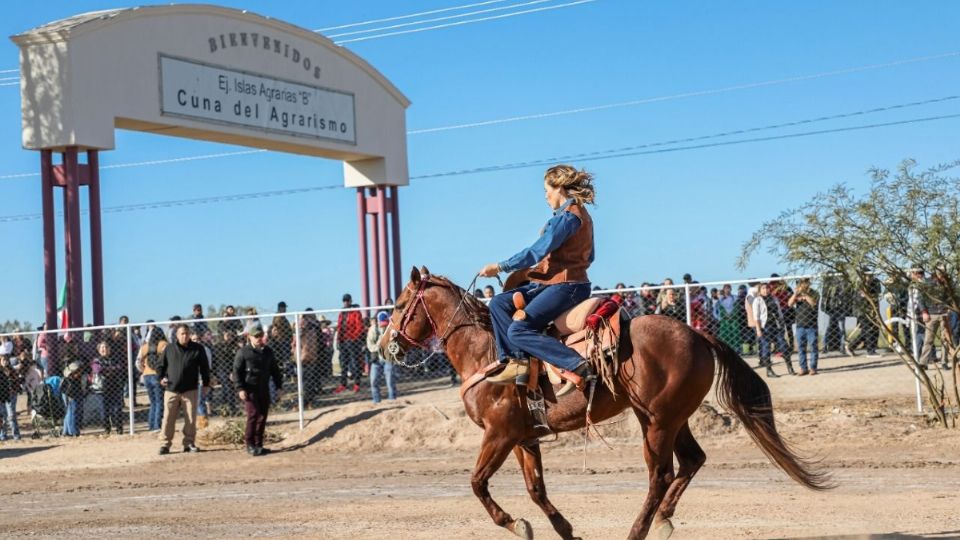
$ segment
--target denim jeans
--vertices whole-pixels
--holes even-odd
[[[64,397],[66,408],[66,412],[63,423],[63,429],[62,434],[66,436],[79,436],[80,434],[77,415],[79,404],[77,400]]]
[[[580,355],[554,338],[541,333],[555,318],[588,298],[590,294],[590,282],[585,283],[564,283],[552,285],[530,284],[496,295],[489,304],[494,331],[498,357],[502,363],[510,356],[521,360],[532,356],[565,370],[574,370],[583,360]],[[512,296],[517,291],[522,292],[527,304],[525,308],[526,318],[521,321],[514,321],[512,317],[515,311]]]
[[[152,431],[160,429],[163,415],[163,389],[160,385],[157,375],[144,375],[144,382],[147,392],[149,401],[148,424],[148,430]]]
[[[354,384],[358,384],[361,378],[362,368],[362,359],[365,348],[364,344],[362,340],[345,340],[339,344],[339,358],[341,366],[340,384],[346,387],[348,380],[348,373]]]
[[[808,370],[807,353],[806,349],[809,343],[810,351],[809,369],[816,370],[818,363],[818,329],[815,327],[804,327],[798,326],[796,330],[797,334],[799,357],[799,366],[802,372]]]
[[[784,351],[785,359],[789,360],[791,357],[784,338],[784,332],[776,326],[769,325],[763,331],[759,339],[759,352],[760,366],[769,365],[770,361],[771,351],[770,344],[774,340],[779,350]]]
[[[12,437],[16,440],[20,440],[21,438],[16,412],[17,394],[14,394],[5,402],[6,424],[9,428],[6,434],[12,434]]]
[[[370,381],[372,400],[375,404],[381,402],[380,389],[380,374],[383,373],[387,388],[387,395],[388,399],[393,400],[397,397],[395,376],[393,363],[377,360],[370,363]]]
[[[208,416],[208,409],[206,401],[209,396],[205,393],[201,383],[198,387],[198,407],[197,414],[200,416]]]

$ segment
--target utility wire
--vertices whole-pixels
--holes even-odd
[[[333,39],[334,38],[360,34],[378,32],[442,21],[457,19],[488,13],[514,9],[531,5],[541,4],[554,1],[555,0],[530,0],[525,2],[504,6],[489,8],[470,12],[408,22],[385,26],[327,35],[326,37]]]
[[[228,195],[199,198],[164,201],[116,206],[103,208],[101,213],[120,213],[141,210],[187,206],[274,197],[322,191],[332,189],[343,189],[343,185],[337,184],[312,187]],[[0,223],[39,220],[43,214],[22,214],[19,215],[0,217]],[[82,210],[81,215],[89,214],[89,210]],[[62,216],[63,212],[58,212],[57,216]]]
[[[407,135],[413,135],[502,124],[521,121],[548,118],[590,112],[696,97],[725,93],[740,90],[765,87],[842,75],[948,58],[960,57],[960,50],[936,55],[913,58],[885,63],[854,67],[818,73],[730,86],[640,99],[543,113],[516,116],[497,119],[412,130]]]
[[[328,31],[380,23],[413,18],[415,17],[465,9],[504,2],[508,0],[489,0],[486,1],[438,9],[403,15],[345,24],[341,25],[315,29],[314,32],[324,32]]]
[[[392,32],[334,42],[338,45],[356,41],[362,41],[404,34],[445,28],[510,17],[520,15],[563,8],[585,3],[591,3],[599,0],[580,0],[565,4],[515,12],[497,16],[486,17],[431,26],[411,30]],[[491,1],[469,4],[389,18],[366,21],[332,27],[317,29],[315,32],[359,26],[381,22],[386,22],[419,16],[498,3],[507,0],[491,0]],[[338,35],[349,35],[355,33],[366,33],[386,29],[419,24],[486,13],[492,11],[515,8],[555,0],[534,0],[499,8],[492,10],[481,10],[454,16],[429,19],[382,28],[346,33]],[[12,73],[19,72],[19,69],[0,70],[0,73]],[[0,87],[14,85],[0,83]]]
[[[573,160],[582,161],[595,161],[645,155],[667,153],[698,149],[727,146],[828,134],[879,128],[949,119],[960,118],[960,114],[951,114],[889,122],[837,128],[753,138],[649,150],[645,150],[625,152],[605,151],[552,157],[533,161],[518,162],[415,176],[411,176],[409,180],[419,180],[479,173],[500,171],[533,167]]]
[[[507,170],[526,168],[573,160],[582,161],[596,161],[629,157],[753,143],[880,128],[950,119],[960,118],[959,114],[955,114],[923,117],[896,121],[769,136],[648,150],[626,151],[619,149],[546,158],[536,160],[495,165],[415,176],[411,176],[410,180],[421,180]],[[341,188],[339,184],[321,186],[231,195],[110,207],[103,209],[106,214],[148,209],[204,204],[271,197]],[[0,216],[0,223],[38,220],[43,214],[22,214],[10,216]],[[660,143],[626,148],[640,148],[652,146]],[[746,132],[752,130],[740,130]],[[694,140],[698,138],[685,139]]]
[[[693,137],[665,141],[582,154],[584,156],[589,156],[611,152],[629,151],[638,149],[671,145],[749,133],[847,118],[950,101],[960,99],[960,94],[931,99],[897,104],[858,111],[818,117],[785,123],[774,124],[762,126]],[[114,164],[101,167],[101,169],[113,169],[160,165],[167,164],[264,153],[268,150],[257,149],[164,159]],[[37,172],[0,175],[0,180],[37,177],[41,174]]]
[[[527,14],[565,8],[598,1],[599,0],[578,0],[573,2],[518,11],[510,13],[454,22],[414,29],[402,30],[374,35],[336,41],[334,43],[338,45],[400,35],[415,33],[432,30],[472,24],[487,21],[507,18]]]
[[[158,165],[202,160],[229,157],[233,157],[267,152],[268,151],[260,148],[255,150],[248,150],[210,154],[144,161],[113,164],[100,167],[102,169],[115,169]],[[0,180],[22,178],[37,177],[41,174],[37,172],[31,173],[20,173],[16,174],[0,175]]]

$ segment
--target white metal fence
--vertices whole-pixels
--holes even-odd
[[[458,384],[457,377],[438,344],[435,351],[412,351],[411,365],[424,364],[414,368],[383,363],[367,348],[367,338],[379,312],[389,312],[393,306],[373,307],[211,317],[86,327],[81,329],[21,332],[0,334],[0,356],[9,356],[5,370],[9,398],[1,408],[5,437],[21,436],[11,420],[20,420],[18,428],[33,428],[33,434],[70,434],[103,430],[119,433],[158,429],[162,412],[162,392],[152,366],[160,349],[174,339],[168,331],[175,324],[188,324],[192,339],[205,346],[213,380],[212,391],[200,399],[201,416],[231,416],[241,414],[232,373],[234,357],[251,327],[261,325],[281,365],[284,387],[296,386],[298,392],[273,406],[283,411],[297,411],[302,429],[305,409],[361,399],[380,399]],[[796,367],[810,369],[814,356],[829,351],[847,354],[859,348],[869,356],[889,345],[888,332],[898,332],[919,357],[926,325],[918,324],[905,288],[883,287],[876,293],[889,319],[888,328],[877,328],[866,320],[855,296],[829,281],[815,276],[789,276],[749,280],[647,285],[593,291],[597,295],[620,295],[630,318],[655,313],[670,316],[718,336],[747,358],[761,353],[758,367],[776,364],[781,371],[797,355],[799,340],[793,285],[801,278],[812,277],[817,298],[814,324],[812,348],[807,342],[806,365]],[[759,295],[767,309],[767,327],[780,335],[758,339],[752,311]],[[958,342],[960,323],[952,313],[943,322],[948,331],[931,339],[936,347]],[[768,283],[770,299],[760,296],[758,287]]]

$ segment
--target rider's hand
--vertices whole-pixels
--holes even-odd
[[[485,265],[480,271],[479,274],[482,277],[492,277],[496,276],[500,273],[500,269],[499,264],[495,263]]]

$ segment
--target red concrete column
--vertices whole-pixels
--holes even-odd
[[[41,150],[42,215],[43,223],[43,247],[45,302],[45,322],[48,329],[55,329],[57,325],[57,312],[58,294],[56,282],[56,254],[55,231],[54,196],[52,150]]]
[[[361,292],[362,306],[366,307],[370,306],[369,284],[369,271],[367,255],[368,253],[366,218],[366,209],[364,188],[357,188],[357,202],[358,214],[359,236],[360,258],[361,286]]]
[[[373,265],[373,297],[374,305],[381,305],[383,298],[381,295],[381,274],[380,270],[381,262],[380,238],[378,232],[378,224],[374,221],[373,226],[374,228],[371,235],[372,241]],[[372,192],[368,197],[367,201],[378,201],[377,196],[377,192],[378,188],[372,188]]]
[[[402,273],[400,243],[399,218],[398,186],[390,186],[390,208],[392,243],[393,283],[395,298],[399,296],[403,286],[402,279]]]
[[[380,273],[381,277],[380,284],[380,294],[383,301],[390,297],[390,268],[389,249],[387,234],[387,220],[388,202],[386,198],[386,188],[380,186],[377,190],[377,195],[379,202],[379,212],[377,215],[377,233],[379,245]]]
[[[89,150],[87,154],[87,162],[89,174],[89,184],[88,189],[90,220],[91,275],[92,289],[93,325],[104,325],[103,271],[102,258],[101,207],[98,150]]]
[[[65,192],[65,216],[67,232],[65,241],[66,250],[67,283],[69,308],[68,313],[70,328],[78,328],[83,326],[83,313],[82,266],[80,224],[80,196],[79,189],[80,183],[78,157],[76,147],[68,147],[63,155],[64,160]]]

